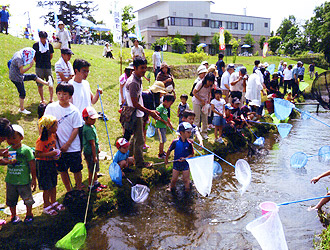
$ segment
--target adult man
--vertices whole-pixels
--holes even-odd
[[[5,30],[5,34],[9,35],[8,34],[8,28],[9,14],[7,10],[6,12],[6,6],[2,6],[2,11],[0,13],[0,22],[1,20],[0,27],[0,31],[2,34],[3,30]]]
[[[125,111],[131,109],[135,111],[132,114],[128,123],[135,123],[129,128],[125,125],[125,131],[124,138],[128,140],[133,133],[133,137],[131,140],[130,149],[130,153],[134,155],[135,161],[137,167],[148,167],[151,165],[146,162],[144,162],[143,155],[144,138],[143,135],[143,119],[144,113],[151,115],[154,119],[158,120],[162,118],[160,118],[157,111],[150,110],[144,107],[142,95],[142,77],[144,76],[147,69],[147,61],[143,58],[138,56],[134,58],[133,63],[134,71],[131,76],[127,79],[126,86],[126,99],[128,108],[123,109],[122,116]]]
[[[60,59],[56,62],[55,67],[55,69],[57,81],[58,84],[62,82],[63,83],[68,83],[68,81],[72,79],[74,75],[74,72],[71,63],[68,61],[71,59],[71,55],[74,53],[71,50],[71,49],[66,48],[68,49],[61,49],[61,55]]]
[[[69,42],[71,41],[71,37],[69,33],[69,31],[65,30],[64,25],[64,24],[61,20],[60,22],[59,20],[58,25],[59,30],[57,34],[57,39],[58,37],[60,44],[61,42],[61,49],[64,49],[69,48]]]
[[[230,82],[230,93],[231,98],[237,97],[240,101],[241,102],[240,105],[242,105],[243,101],[244,101],[242,97],[243,97],[243,92],[247,91],[246,90],[246,82],[248,78],[246,74],[247,72],[246,68],[245,67],[241,67],[239,71],[240,72],[235,72],[231,74],[229,82]]]
[[[222,94],[225,95],[225,100],[227,104],[228,102],[230,87],[230,78],[231,74],[235,71],[235,65],[233,64],[229,64],[227,67],[227,69],[223,74],[221,78],[221,80],[220,89],[222,90]]]
[[[75,44],[80,44],[81,36],[80,37],[81,28],[78,24],[75,29],[76,33],[76,35],[74,41]]]
[[[299,90],[299,82],[298,78],[300,67],[302,66],[302,62],[300,61],[298,61],[296,66],[293,68],[292,73],[293,78],[292,81],[292,96],[296,96],[294,95],[298,94]]]
[[[136,38],[133,43],[134,45],[131,49],[131,55],[133,60],[135,59],[133,58],[139,57],[137,56],[144,58],[145,58],[145,55],[143,47],[140,44],[139,46],[139,42]]]
[[[218,72],[219,78],[220,80],[223,74],[226,70],[225,69],[225,64],[223,60],[224,56],[224,55],[220,53],[218,56],[218,60],[216,64]]]
[[[40,78],[44,80],[49,80],[47,79],[52,78],[51,61],[53,57],[54,50],[52,44],[48,42],[47,38],[48,34],[44,31],[40,31],[39,34],[40,41],[35,43],[32,48],[36,51],[34,61],[35,59],[36,65],[36,75]],[[43,84],[38,84],[38,91],[41,98],[41,103],[45,103],[43,92]],[[49,87],[50,98],[49,102],[53,102],[53,87]]]

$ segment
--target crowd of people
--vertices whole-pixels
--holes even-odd
[[[214,128],[215,143],[224,143],[223,137],[235,133],[240,133],[245,126],[250,127],[249,120],[259,120],[263,113],[266,100],[266,107],[271,114],[272,99],[276,97],[283,98],[288,91],[292,92],[290,102],[299,94],[299,81],[303,81],[304,70],[301,61],[294,67],[281,62],[276,73],[271,76],[267,69],[268,65],[256,60],[252,75],[248,75],[246,67],[232,64],[225,65],[222,54],[219,54],[217,63],[210,65],[204,60],[197,68],[196,79],[187,93],[181,93],[179,106],[172,108],[177,96],[174,78],[170,66],[161,58],[159,46],[156,48],[153,58],[154,82],[147,90],[143,91],[142,80],[147,70],[147,63],[143,49],[136,40],[131,50],[132,60],[119,79],[120,86],[119,91],[120,121],[122,128],[122,133],[116,143],[117,150],[113,160],[121,168],[123,176],[132,170],[132,164],[138,168],[151,167],[151,163],[145,161],[143,151],[149,147],[146,143],[146,128],[153,118],[159,141],[158,158],[164,160],[167,165],[169,161],[169,155],[174,151],[172,179],[168,189],[173,192],[180,172],[182,172],[186,193],[191,190],[189,165],[185,159],[194,156],[193,141],[203,146],[204,141],[209,139],[210,130]],[[33,222],[32,205],[34,203],[31,191],[38,185],[44,193],[44,213],[51,216],[56,215],[65,208],[56,201],[57,172],[59,172],[67,193],[75,187],[80,190],[84,188],[82,181],[82,151],[88,168],[88,189],[99,192],[108,187],[98,182],[96,174],[99,170],[99,141],[95,124],[99,115],[93,107],[103,92],[100,88],[93,94],[87,79],[92,64],[83,59],[75,59],[72,65],[70,61],[72,53],[65,33],[58,35],[62,42],[61,57],[55,64],[57,101],[53,101],[53,82],[51,66],[54,50],[46,32],[39,31],[39,41],[32,46],[16,52],[8,64],[9,68],[9,78],[15,85],[19,94],[20,112],[27,115],[32,113],[24,108],[25,89],[24,81],[36,80],[41,101],[38,110],[39,119],[38,123],[39,135],[35,145],[35,152],[28,146],[23,144],[24,130],[20,125],[12,124],[5,118],[0,119],[0,142],[7,140],[9,147],[0,151],[1,156],[0,164],[7,165],[6,187],[7,191],[6,203],[10,208],[12,215],[11,220],[15,225],[21,221],[16,214],[16,207],[18,196],[22,197],[27,208],[25,223]],[[169,148],[165,148],[168,129],[178,137],[172,141]],[[50,98],[48,106],[43,95],[43,85],[49,86]],[[171,120],[172,110],[180,122],[176,127]],[[36,62],[36,74],[25,74]],[[310,76],[314,77],[315,64],[309,67]],[[73,173],[75,182],[73,187],[68,171]],[[111,57],[111,49],[104,52],[105,57]],[[188,105],[189,93],[192,98],[192,107]],[[280,86],[283,82],[284,92],[280,92]],[[59,27],[65,26],[59,22]]]

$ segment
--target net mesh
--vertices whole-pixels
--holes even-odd
[[[151,122],[148,127],[146,132],[146,136],[149,138],[153,137],[155,134],[155,128],[152,124]]]
[[[133,201],[137,203],[141,203],[145,201],[148,197],[150,190],[147,186],[139,184],[137,184],[131,188],[131,197]]]
[[[120,167],[117,163],[114,162],[110,164],[109,168],[109,172],[111,180],[116,184],[122,186],[122,173]]]
[[[288,137],[286,136],[290,133],[292,126],[293,125],[286,123],[279,123],[281,124],[277,124],[277,128],[279,133],[282,138]]]
[[[307,155],[303,152],[297,152],[293,154],[290,159],[290,166],[294,168],[303,168],[307,163],[308,159]]]
[[[84,243],[86,239],[86,228],[84,223],[80,222],[81,223],[77,223],[71,231],[60,240],[57,242],[55,246],[62,249],[77,250],[81,248],[81,247]]]
[[[221,165],[216,161],[214,161],[213,164],[213,175],[216,176],[221,175],[223,171]]]
[[[236,178],[242,186],[240,190],[241,194],[242,194],[245,192],[251,181],[251,171],[250,166],[247,161],[243,160],[245,159],[240,159],[236,162],[235,167],[235,174]]]
[[[258,146],[262,146],[264,144],[265,140],[265,138],[263,137],[258,137],[254,142],[253,144]]]
[[[319,162],[328,163],[330,163],[330,146],[324,146],[320,148],[318,154],[318,158]]]
[[[323,108],[329,110],[330,108],[330,88],[329,84],[330,82],[330,76],[329,71],[328,71],[321,73],[318,77],[314,79],[312,86],[311,91],[313,98],[317,100]]]
[[[283,120],[287,118],[291,113],[294,106],[292,103],[286,100],[278,98],[274,98],[274,109],[276,117],[280,120]]]

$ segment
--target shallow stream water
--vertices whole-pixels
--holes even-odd
[[[187,200],[180,197],[175,198],[162,187],[152,190],[147,201],[142,204],[135,204],[128,214],[118,212],[115,216],[107,219],[101,224],[89,230],[85,249],[238,249],[260,249],[258,243],[249,231],[245,228],[248,223],[261,215],[258,205],[264,201],[272,201],[278,203],[325,195],[329,179],[324,177],[316,184],[310,184],[311,179],[329,169],[326,164],[319,163],[317,157],[309,158],[305,168],[297,172],[290,167],[290,157],[294,152],[302,151],[309,155],[316,154],[321,146],[330,145],[330,128],[312,119],[306,121],[298,119],[291,121],[293,128],[288,137],[283,139],[276,135],[267,135],[264,150],[258,155],[247,158],[247,152],[232,154],[225,159],[233,163],[238,159],[243,158],[249,162],[252,172],[252,181],[246,192],[241,196],[238,190],[240,186],[235,178],[234,169],[230,166],[222,162],[223,175],[213,179],[212,191],[209,197],[203,198],[194,191],[193,198]],[[283,226],[289,249],[313,249],[313,240],[315,235],[320,233],[323,228],[315,211],[307,212],[308,207],[318,202],[310,201],[280,207],[279,213]],[[329,124],[330,113],[321,113],[316,117]],[[316,106],[308,106],[303,108],[314,111]]]

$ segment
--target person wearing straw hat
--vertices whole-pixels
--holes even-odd
[[[158,81],[164,82],[166,90],[168,94],[173,94],[175,98],[176,97],[174,80],[173,76],[170,73],[170,69],[169,65],[165,62],[162,62],[160,67],[160,71],[157,76],[156,79]]]
[[[125,85],[127,81],[127,80],[131,75],[134,69],[132,62],[125,68],[124,72],[119,78],[120,87],[119,92],[119,104],[121,108],[125,103],[126,101],[126,90]]]
[[[57,37],[59,41],[61,44],[61,49],[66,49],[70,48],[69,43],[71,41],[71,37],[69,31],[65,29],[63,21],[59,21],[58,24],[59,31],[57,33]]]

